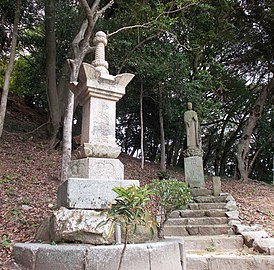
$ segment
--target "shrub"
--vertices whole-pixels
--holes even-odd
[[[152,191],[154,195],[154,205],[156,208],[156,219],[159,223],[158,230],[158,237],[163,239],[163,229],[164,225],[167,220],[170,213],[175,210],[183,207],[192,200],[191,194],[190,190],[187,185],[187,184],[177,180],[160,180],[154,179],[148,186]]]

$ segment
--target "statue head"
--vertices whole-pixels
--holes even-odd
[[[188,110],[192,110],[192,103],[190,102],[187,103],[187,108]]]

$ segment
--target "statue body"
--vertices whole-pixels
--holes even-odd
[[[200,156],[202,155],[201,138],[199,130],[199,123],[197,113],[193,110],[192,109],[192,103],[188,102],[187,105],[188,110],[184,113],[184,119],[186,130],[186,134],[187,148],[185,151],[185,155],[188,156],[192,156],[196,155]]]

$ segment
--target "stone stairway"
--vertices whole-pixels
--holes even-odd
[[[255,239],[251,239],[253,235],[261,240],[268,240],[273,238],[265,239],[261,238],[266,236],[263,231],[255,232],[254,229],[248,226],[241,225],[238,216],[239,213],[234,198],[228,194],[222,194],[219,196],[212,196],[210,191],[204,189],[193,192],[193,202],[188,205],[186,209],[173,211],[170,216],[165,226],[164,230],[166,239],[177,239],[184,240],[186,250],[187,270],[244,270],[267,270],[274,269],[274,256],[265,255],[254,251],[254,247]],[[271,255],[274,250],[270,247],[266,253]]]
[[[201,235],[212,235],[233,234],[231,227],[227,224],[229,223],[229,219],[226,213],[228,210],[227,208],[228,196],[227,194],[220,196],[213,196],[209,194],[208,195],[209,191],[205,190],[206,195],[202,196],[197,196],[193,197],[193,202],[188,205],[187,209],[174,211],[171,213],[170,217],[166,223],[164,231],[166,236],[178,236]]]

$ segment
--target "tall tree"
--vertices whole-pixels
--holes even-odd
[[[50,148],[54,148],[56,144],[56,138],[60,127],[61,117],[59,107],[58,95],[57,91],[56,60],[56,46],[55,23],[55,0],[45,0],[45,22],[46,36],[45,34],[46,42],[46,86],[50,116],[51,120],[51,133]]]
[[[18,29],[20,18],[20,14],[21,0],[16,0],[15,7],[15,11],[13,27],[12,38],[12,43],[10,51],[9,61],[7,69],[5,73],[4,81],[1,99],[0,110],[0,138],[2,137],[4,122],[6,111],[8,95],[9,89],[10,79],[13,69],[15,57],[16,49],[18,34]]]

